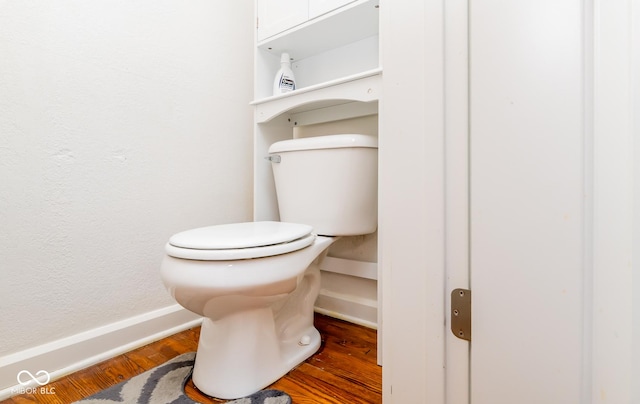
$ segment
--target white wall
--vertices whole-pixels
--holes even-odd
[[[0,357],[174,304],[160,281],[159,270],[164,244],[172,233],[191,227],[252,219],[252,110],[248,104],[252,98],[253,56],[253,1],[149,1],[15,1],[0,1],[0,247]]]

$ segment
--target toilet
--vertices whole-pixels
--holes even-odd
[[[270,145],[268,158],[273,170],[280,220],[225,224],[192,229],[173,235],[165,246],[166,254],[161,266],[162,280],[173,298],[186,309],[204,317],[192,377],[195,386],[207,395],[224,399],[234,399],[250,395],[271,384],[316,352],[320,345],[320,335],[313,325],[314,304],[320,288],[319,262],[326,254],[329,246],[341,236],[363,235],[374,232],[377,227],[377,138],[356,134],[342,134],[286,140]]]

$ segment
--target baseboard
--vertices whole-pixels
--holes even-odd
[[[338,293],[327,290],[321,290],[315,304],[315,311],[322,314],[347,321],[367,327],[377,329],[377,302],[373,300],[363,298],[356,296]]]
[[[114,323],[12,354],[0,358],[0,400],[10,397],[24,387],[17,383],[17,374],[25,369],[33,374],[43,370],[49,374],[51,381],[92,365],[189,328],[199,325],[203,319],[176,304]]]
[[[325,256],[319,264],[320,269],[324,271],[373,280],[377,280],[378,274],[377,263],[332,257],[330,256]]]

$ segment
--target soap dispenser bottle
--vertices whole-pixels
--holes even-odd
[[[296,89],[295,78],[291,66],[290,58],[288,53],[283,53],[281,56],[281,66],[277,73],[275,77],[273,88],[273,95],[277,95],[290,92]]]

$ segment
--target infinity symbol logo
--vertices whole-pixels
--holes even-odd
[[[33,381],[39,385],[43,386],[50,382],[50,376],[48,372],[44,370],[39,370],[41,371],[36,372],[36,377],[27,370],[21,370],[17,375],[17,380],[20,385],[27,386]],[[28,375],[32,380],[22,381],[20,376],[24,374]],[[42,376],[42,375],[46,376],[46,381],[40,382],[37,376]]]

